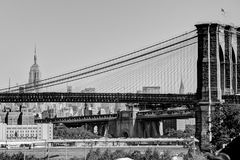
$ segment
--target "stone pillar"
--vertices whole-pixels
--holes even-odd
[[[236,52],[237,56],[237,93],[240,93],[240,28],[238,28],[237,31],[237,54]]]
[[[218,72],[220,73],[220,65],[218,53],[219,46],[218,41],[218,24],[198,24],[200,25],[196,25],[198,32],[198,51],[197,72],[197,92],[198,98],[202,100],[202,101],[209,102],[209,100],[216,101],[221,99],[221,92],[219,92],[220,86],[220,74],[218,74]]]
[[[136,130],[134,131],[135,133],[134,132],[134,137],[143,138],[144,136],[144,130],[143,125],[143,121],[139,119],[137,119],[135,123]]]
[[[211,106],[210,107],[208,103],[199,103],[199,105],[196,110],[195,116],[196,120],[196,130],[195,134],[196,138],[200,141],[200,147],[204,146],[204,144],[209,143],[211,139],[209,123],[209,109]]]
[[[198,37],[198,50],[197,73],[197,95],[200,101],[201,102],[197,105],[196,118],[196,136],[200,142],[200,148],[202,145],[211,141],[211,130],[210,132],[211,124],[211,120],[212,104],[221,101],[222,97],[221,86],[220,70],[219,49],[219,42],[218,38],[219,30],[219,24],[214,23],[210,24],[206,23],[207,24],[200,24],[196,25],[197,29]]]
[[[227,94],[234,94],[240,91],[240,36],[235,33],[240,30],[228,25],[226,26],[215,23],[196,24],[197,29],[198,39],[198,50],[197,73],[197,95],[199,100],[199,104],[197,105],[196,118],[196,136],[200,141],[200,146],[206,142],[211,141],[211,115],[214,110],[214,105],[222,102],[222,95]]]
[[[98,125],[98,135],[103,136],[103,124],[99,124],[101,125]]]
[[[157,124],[159,123],[156,121],[152,121],[151,124],[151,129],[152,133],[151,131],[151,137],[157,138],[158,136],[159,138],[159,126]]]
[[[149,138],[150,136],[150,125],[149,121],[145,121],[144,124],[144,138]]]
[[[88,124],[86,122],[84,125],[84,129],[87,130],[88,130]]]

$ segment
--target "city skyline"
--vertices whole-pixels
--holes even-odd
[[[49,2],[45,1],[21,1],[1,2],[1,32],[2,37],[0,39],[1,44],[0,51],[2,57],[0,61],[1,71],[0,88],[8,87],[8,81],[11,77],[11,85],[27,83],[29,68],[33,64],[34,45],[37,44],[37,51],[38,61],[43,79],[52,76],[68,72],[74,69],[78,69],[110,58],[118,56],[160,41],[185,32],[194,29],[194,24],[203,21],[220,21],[225,24],[231,22],[239,26],[240,22],[236,15],[240,12],[237,8],[239,1],[212,1],[211,3],[206,1],[196,2],[186,1],[186,4],[180,3],[176,1],[163,2],[157,1],[144,2],[134,1],[130,2],[124,1],[119,2],[103,1],[102,2],[54,1]],[[170,12],[167,8],[176,6],[174,12]],[[192,14],[188,14],[185,9],[189,9]],[[224,15],[221,13],[224,8]]]

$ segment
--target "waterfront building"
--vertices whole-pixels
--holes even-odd
[[[50,123],[46,124],[27,125],[8,125],[5,123],[0,123],[0,141],[13,140],[49,140],[53,139],[53,124]]]

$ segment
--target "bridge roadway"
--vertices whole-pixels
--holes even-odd
[[[0,93],[0,103],[21,103],[28,102],[26,103],[41,102],[77,102],[88,103],[86,102],[93,103],[140,103],[163,104],[195,104],[197,103],[197,99],[195,94],[153,94],[131,93],[83,93],[49,92],[44,92],[42,93]]]
[[[110,121],[115,120],[120,117],[117,115],[119,114],[104,114],[102,115],[95,115],[83,116],[65,117],[51,118],[41,119],[37,119],[36,118],[35,123],[50,123],[57,124],[61,123],[66,124],[71,124],[78,123],[76,124],[93,123],[102,123]],[[173,110],[165,111],[154,110],[150,111],[141,111],[137,113],[137,119],[153,120],[160,119],[167,119],[176,118],[180,119],[187,118],[191,118],[195,117],[195,112],[191,110]]]
[[[190,118],[194,118],[195,116],[195,111],[191,110],[169,110],[165,111],[161,110],[154,110],[150,111],[146,111],[142,112],[141,111],[137,113],[137,118],[140,119],[148,120],[161,119],[170,119],[174,118],[181,119]]]
[[[64,124],[69,123],[88,123],[103,122],[107,122],[112,120],[117,119],[117,114],[104,114],[102,115],[96,115],[82,116],[66,117],[49,118],[43,119],[35,119],[35,123],[51,123],[55,124],[62,123]]]

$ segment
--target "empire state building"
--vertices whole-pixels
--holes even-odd
[[[34,53],[34,64],[31,66],[29,74],[29,79],[27,87],[28,88],[27,91],[33,92],[37,92],[35,93],[39,92],[39,88],[38,87],[40,79],[40,74],[39,65],[37,63],[36,46],[35,48]]]

